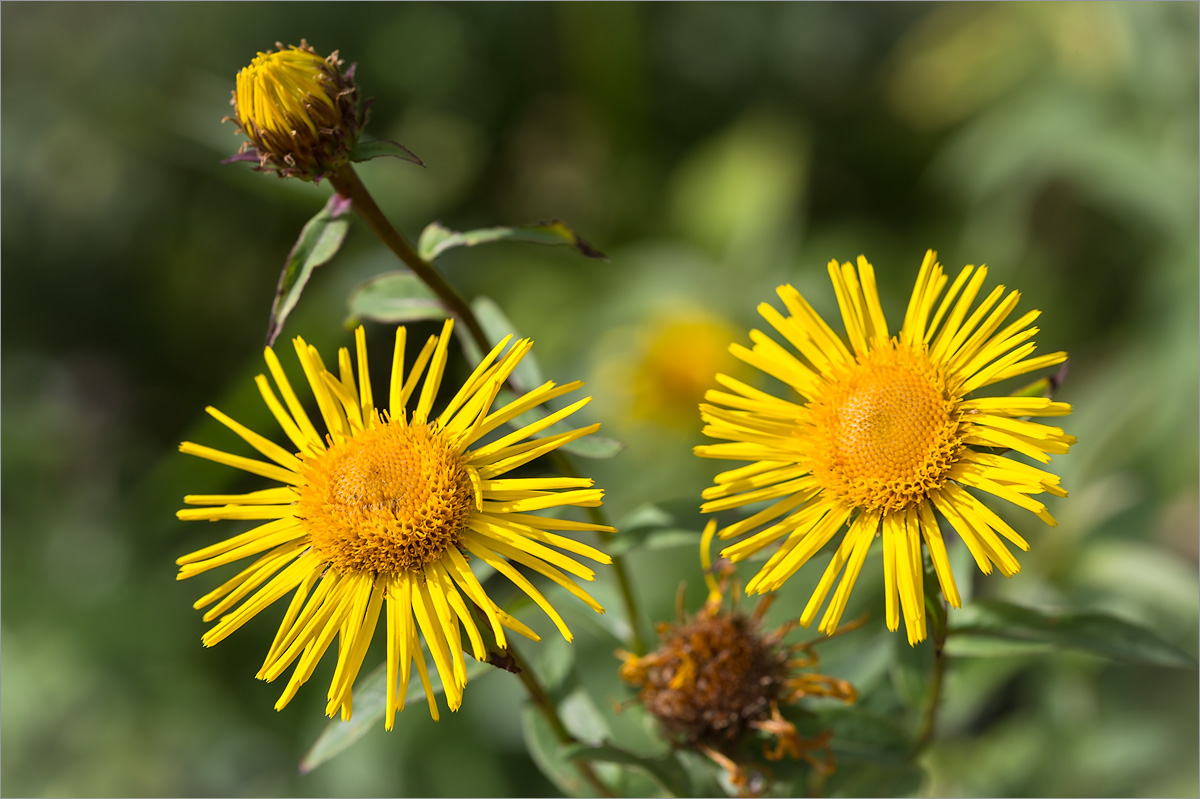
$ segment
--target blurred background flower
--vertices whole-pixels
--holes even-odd
[[[295,764],[325,722],[319,691],[270,713],[277,689],[250,679],[275,625],[264,618],[215,650],[201,650],[193,586],[175,584],[172,562],[192,545],[173,513],[178,496],[202,482],[219,491],[219,468],[177,455],[178,440],[232,437],[198,410],[213,403],[252,428],[270,424],[252,388],[279,269],[303,222],[325,203],[328,186],[266,179],[246,165],[219,165],[242,139],[224,117],[237,70],[274,43],[307,40],[321,53],[338,49],[372,108],[371,136],[405,142],[428,168],[382,159],[359,168],[383,209],[411,236],[435,218],[457,229],[563,218],[611,260],[582,261],[565,249],[507,245],[448,253],[439,263],[465,295],[489,294],[536,345],[545,372],[559,383],[584,377],[597,401],[591,417],[627,440],[626,454],[590,468],[617,522],[646,499],[677,499],[692,508],[720,463],[697,463],[689,448],[702,440],[657,405],[617,396],[639,388],[605,378],[606,344],[624,327],[634,369],[651,378],[678,324],[751,326],[756,304],[788,281],[833,317],[824,263],[870,253],[886,309],[903,308],[915,259],[932,246],[947,265],[986,260],[996,281],[1022,288],[1022,307],[1042,309],[1041,345],[1071,352],[1071,374],[1057,397],[1076,407],[1065,429],[1080,441],[1059,467],[1072,499],[1054,504],[1057,530],[1032,529],[1021,576],[978,589],[1030,605],[1101,609],[1148,625],[1185,650],[1197,652],[1198,413],[1198,18],[1195,4],[617,4],[183,5],[5,4],[1,37],[3,502],[1,764],[6,794],[477,795],[555,793],[521,743],[517,693],[486,675],[473,682],[473,701],[438,725],[415,713],[302,778]],[[1029,654],[963,661],[951,672],[938,743],[926,754],[926,794],[1196,795],[1199,703],[1195,673],[1116,665],[1090,656]],[[340,257],[317,272],[284,331],[324,349],[349,343],[340,326],[349,287],[396,264],[356,222]],[[600,717],[620,737],[640,734],[632,716],[611,717],[608,698],[622,696],[610,616],[576,620],[575,668],[588,691],[569,695],[569,725]],[[638,553],[631,570],[651,620],[672,619],[675,585],[687,579],[689,609],[704,601],[692,544]],[[862,650],[863,632],[822,647],[822,671],[851,680],[862,696],[905,688],[888,639]],[[769,627],[797,614],[813,584],[793,579],[772,608]],[[643,396],[683,397],[686,380],[662,379]],[[883,596],[860,589],[846,617],[883,605]],[[711,358],[698,336],[688,336],[691,359]]]

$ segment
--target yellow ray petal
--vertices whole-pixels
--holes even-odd
[[[937,575],[943,594],[949,604],[956,608],[961,607],[962,601],[954,579],[945,544],[939,526],[928,502],[922,502],[918,507],[918,522]]]
[[[464,544],[470,552],[505,576],[529,596],[548,616],[568,642],[573,640],[573,636],[562,618],[539,591],[522,575],[514,569],[504,560],[494,555],[487,547],[467,536],[464,540]]]
[[[295,456],[278,445],[237,422],[211,405],[204,410],[235,433],[262,454],[274,461],[282,467],[291,471],[298,471],[300,467],[300,462]]]
[[[418,402],[412,418],[413,422],[419,424],[427,421],[440,386],[442,377],[446,363],[451,331],[453,327],[453,320],[448,318],[445,321],[426,376]]]
[[[212,448],[185,441],[180,444],[179,448],[180,452],[210,460],[280,482],[291,485],[297,485],[301,479],[297,473],[283,468],[279,466],[254,459],[234,455]]]
[[[406,328],[398,325],[395,335],[395,342],[393,350],[392,369],[389,384],[389,410],[391,418],[404,422],[408,420],[404,412],[405,401],[402,397],[402,391],[404,380],[404,364],[406,341]]]
[[[268,347],[264,352],[264,356],[271,374],[289,411],[305,441],[314,442],[323,442],[323,438],[316,430],[303,407],[299,401],[277,357],[272,348]]]
[[[364,421],[375,415],[373,397],[369,374],[365,334],[364,328],[360,324],[355,331],[356,354],[357,358],[358,387],[361,403],[360,407],[361,415]]]

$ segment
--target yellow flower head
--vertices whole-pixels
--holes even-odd
[[[1021,569],[1002,538],[1027,551],[1026,541],[967,489],[984,492],[1030,511],[1052,526],[1056,523],[1034,494],[1066,495],[1057,476],[1002,454],[1009,450],[1045,464],[1076,441],[1063,430],[1020,418],[1068,415],[1070,405],[1037,397],[973,397],[974,392],[991,384],[1064,362],[1064,351],[1032,358],[1035,310],[1004,326],[1020,295],[999,285],[972,311],[987,275],[986,267],[965,267],[942,297],[949,281],[931,250],[926,255],[898,335],[890,336],[877,293],[872,266],[860,255],[857,266],[828,264],[849,341],[848,347],[790,285],[777,289],[788,316],[765,303],[758,307],[763,317],[794,349],[788,349],[758,330],[751,330],[752,349],[733,344],[732,354],[793,388],[799,401],[783,400],[721,374],[716,379],[727,391],[709,391],[701,411],[706,435],[727,442],[696,447],[699,456],[754,462],[719,475],[703,493],[707,513],[763,502],[770,505],[720,531],[722,539],[756,532],[721,553],[736,562],[781,539],[785,540],[746,587],[757,594],[778,588],[843,528],[849,527],[800,619],[807,627],[825,601],[839,573],[846,569],[819,627],[824,633],[835,630],[873,538],[882,534],[887,625],[895,631],[902,611],[910,644],[926,638],[921,541],[925,543],[944,596],[953,607],[961,606],[935,510],[956,530],[985,574],[995,567],[1008,577]]]
[[[202,637],[206,646],[214,645],[290,591],[293,595],[258,676],[270,682],[294,667],[276,709],[287,704],[337,637],[337,660],[326,713],[351,717],[353,684],[380,618],[385,628],[388,695],[385,720],[389,730],[403,704],[413,663],[425,688],[431,715],[439,718],[420,640],[426,642],[453,711],[459,708],[466,680],[462,638],[478,661],[489,657],[474,614],[485,620],[500,648],[506,646],[505,627],[537,641],[537,634],[495,605],[470,567],[473,557],[513,582],[542,608],[568,641],[572,635],[560,616],[514,563],[549,578],[601,613],[604,609],[574,582],[594,579],[594,572],[569,555],[609,564],[609,556],[563,535],[562,531],[613,531],[609,527],[535,515],[534,511],[563,506],[599,506],[603,495],[588,478],[504,477],[508,472],[597,429],[598,425],[532,438],[589,402],[589,397],[505,435],[489,435],[525,412],[583,385],[546,383],[495,411],[491,403],[532,343],[521,339],[504,352],[508,337],[490,352],[436,417],[433,412],[447,357],[452,322],[447,321],[440,335],[430,337],[411,368],[405,371],[406,328],[397,328],[387,405],[376,406],[369,380],[364,328],[356,330],[356,360],[342,347],[336,373],[326,368],[315,348],[296,338],[294,346],[327,433],[322,436],[299,401],[271,348],[264,353],[275,386],[262,374],[256,380],[261,396],[292,445],[284,448],[210,407],[206,410],[267,459],[249,458],[185,441],[180,450],[276,481],[282,485],[241,495],[189,495],[178,517],[184,520],[245,519],[263,522],[256,528],[180,558],[179,580],[249,557],[257,558],[233,578],[195,603],[207,621],[220,620]]]
[[[262,169],[275,171],[280,175],[319,180],[346,163],[365,121],[360,115],[352,71],[343,73],[336,52],[324,59],[302,40],[302,44],[268,53],[259,52],[250,64],[238,73],[232,104],[235,108],[235,122],[250,141],[243,143],[242,150],[258,160]]]

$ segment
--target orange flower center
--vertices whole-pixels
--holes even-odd
[[[439,432],[426,424],[410,425],[386,422],[335,445],[304,464],[305,483],[299,490],[297,515],[303,519],[315,550],[330,564],[341,570],[379,574],[416,570],[440,558],[449,547],[457,545],[475,504],[475,493],[462,459]]]
[[[875,348],[832,377],[823,390],[810,404],[811,428],[802,428],[811,441],[809,455],[813,476],[824,488],[848,504],[870,510],[900,510],[918,502],[943,483],[962,446],[955,409],[958,400],[947,393],[944,379],[924,352],[916,352],[895,342]]]

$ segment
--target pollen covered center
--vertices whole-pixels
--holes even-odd
[[[812,402],[812,474],[825,488],[854,506],[870,509],[900,510],[924,498],[928,492],[941,486],[961,447],[958,423],[952,412],[956,403],[946,392],[943,378],[924,355],[894,342],[875,349],[830,381],[825,391]]]
[[[305,522],[314,548],[326,562],[342,570],[380,574],[416,570],[441,557],[449,547],[458,545],[476,499],[468,473],[459,456],[438,431],[425,424],[411,425],[386,423],[362,432],[304,463],[305,484],[300,488],[297,513]]]

